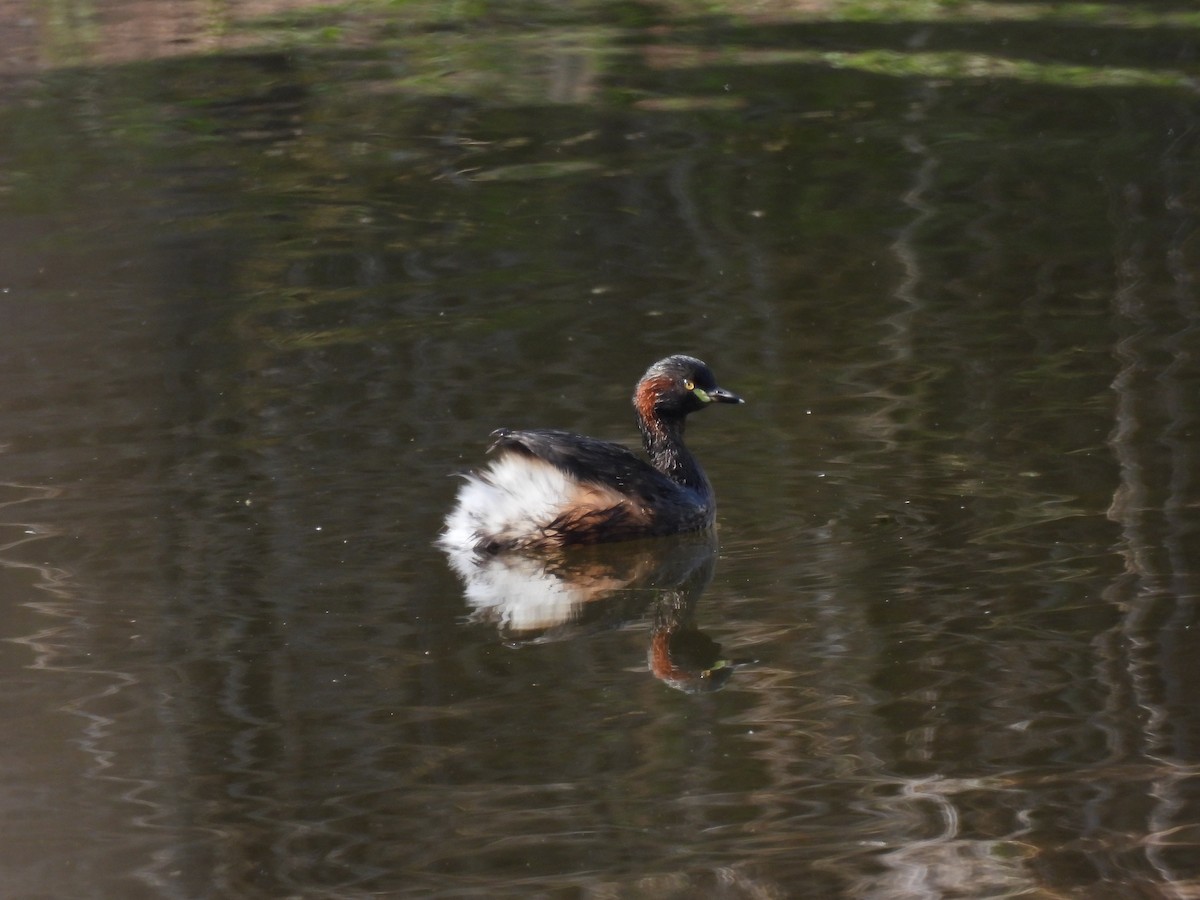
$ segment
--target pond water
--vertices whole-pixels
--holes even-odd
[[[739,897],[1196,897],[1200,891],[1200,655],[1197,420],[1199,409],[1200,20],[1187,3],[750,4],[358,4],[246,3],[239,19],[210,23],[211,4],[126,2],[17,26],[29,52],[4,73],[0,187],[0,637],[5,730],[0,877],[9,898]],[[496,426],[554,426],[635,444],[629,391],[647,364],[673,351],[700,355],[748,403],[695,416],[688,435],[720,498],[717,533],[457,569],[433,544],[465,468],[479,465]]]

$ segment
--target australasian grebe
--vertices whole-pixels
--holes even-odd
[[[495,430],[488,450],[497,456],[485,470],[468,474],[438,543],[449,550],[495,553],[507,550],[538,550],[700,530],[713,525],[715,509],[714,493],[706,475],[682,441],[686,416],[713,403],[743,403],[740,397],[719,387],[707,364],[690,356],[675,354],[652,365],[638,382],[632,399],[649,464],[623,446],[559,430]]]

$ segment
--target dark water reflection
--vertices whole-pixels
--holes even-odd
[[[632,4],[559,9],[532,38],[527,21],[379,22],[364,13],[349,30],[277,51],[46,72],[6,98],[1,182],[0,600],[6,734],[0,876],[13,897],[631,896],[636,897],[1188,897],[1200,885],[1197,546],[1197,110],[1192,73],[1200,26],[1167,4],[1141,9],[1158,23],[864,22],[678,19],[670,10]],[[633,441],[627,394],[646,363],[674,350],[700,354],[750,403],[737,417],[698,416],[690,434],[721,499],[719,550],[694,539],[615,549],[463,582],[432,544],[457,483],[447,474],[478,463],[493,426],[549,425]]]

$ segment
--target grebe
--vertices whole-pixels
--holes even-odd
[[[653,364],[637,383],[632,399],[649,464],[623,446],[559,430],[495,430],[488,450],[497,456],[485,470],[468,474],[438,542],[447,550],[493,554],[508,550],[543,550],[700,530],[713,525],[716,501],[709,480],[682,440],[686,416],[713,403],[744,403],[740,397],[717,386],[713,373],[704,362],[686,355],[673,355]]]

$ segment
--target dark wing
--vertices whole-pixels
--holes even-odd
[[[680,490],[678,486],[652,466],[621,445],[563,431],[548,429],[520,430],[498,429],[492,433],[489,451],[510,451],[536,458],[552,465],[579,481],[613,489],[624,495],[650,505],[674,499]]]

